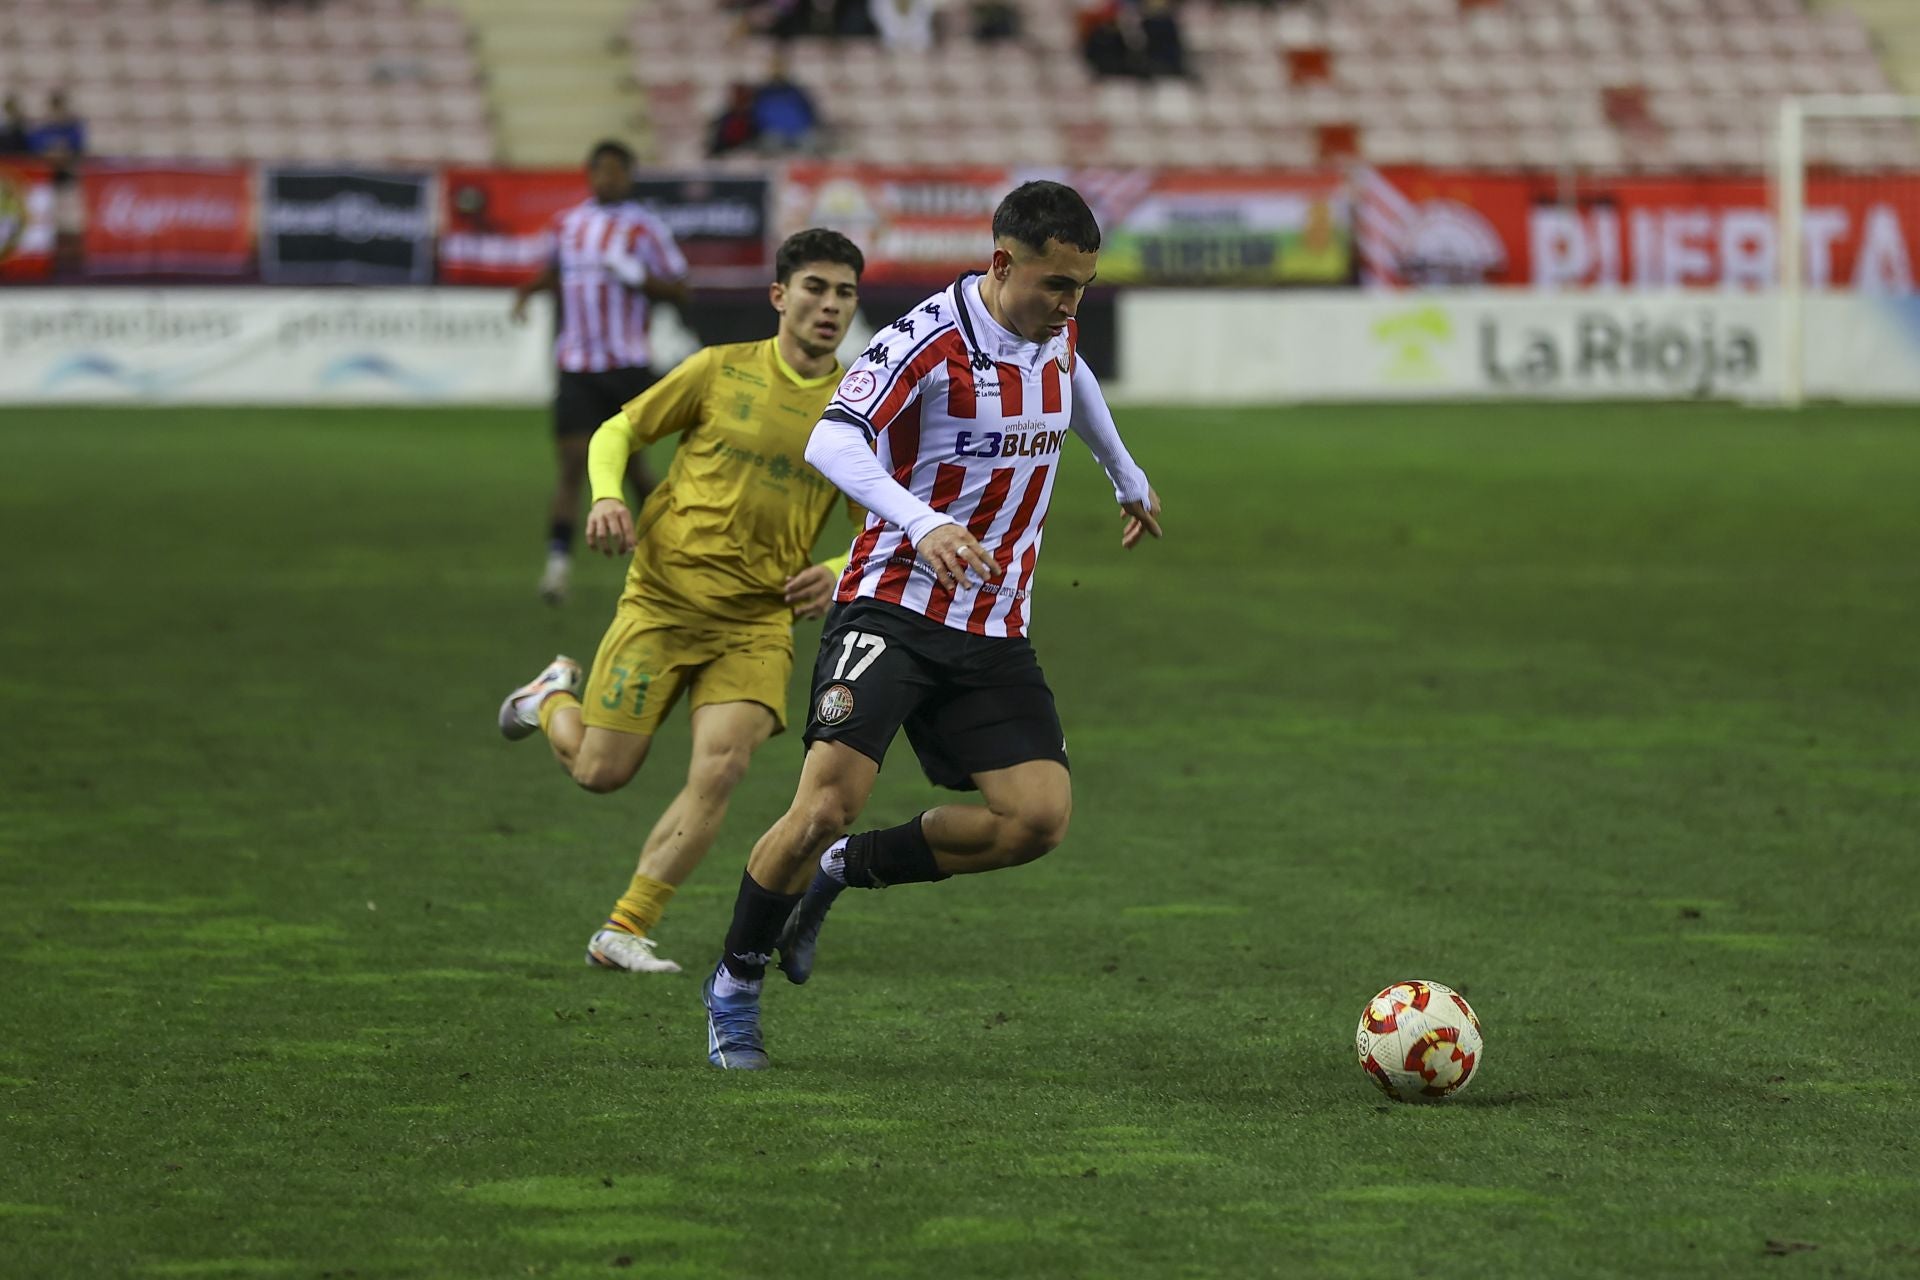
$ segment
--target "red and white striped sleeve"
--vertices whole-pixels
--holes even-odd
[[[868,348],[854,361],[811,435],[806,459],[852,500],[905,532],[911,545],[942,524],[956,523],[904,487],[919,454],[918,413],[908,413],[934,381],[945,376],[950,356],[962,347],[946,293],[929,299],[879,331]],[[884,462],[874,451],[884,438]]]
[[[631,234],[631,251],[645,265],[649,278],[673,281],[686,278],[689,270],[688,262],[665,221],[651,211],[642,209]]]
[[[869,347],[853,362],[823,414],[823,421],[841,422],[859,428],[870,446],[904,409],[918,399],[931,379],[944,377],[949,356],[960,348],[960,339],[953,318],[946,314],[950,303],[944,293],[931,298],[878,332]]]

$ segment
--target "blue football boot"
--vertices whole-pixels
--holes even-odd
[[[813,966],[819,933],[830,906],[846,886],[820,871],[791,913],[776,943],[779,954],[779,966],[789,981],[796,985],[808,982]]]
[[[715,994],[715,976],[710,974],[703,986],[703,999],[708,1015],[708,1055],[712,1065],[725,1069],[750,1070],[765,1069],[769,1064],[760,1028],[758,993],[742,993],[723,998]]]

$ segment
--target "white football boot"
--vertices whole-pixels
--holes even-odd
[[[570,582],[571,558],[567,553],[555,551],[549,553],[546,565],[539,583],[539,595],[548,605],[559,606],[566,600]]]
[[[540,729],[539,709],[546,696],[562,691],[577,694],[583,682],[582,670],[579,664],[565,655],[558,655],[531,681],[510,693],[500,707],[498,721],[503,736],[513,742],[532,735]]]
[[[655,954],[655,943],[653,939],[636,935],[623,929],[602,928],[590,939],[586,954],[586,963],[592,966],[625,970],[637,973],[678,973],[683,970],[679,964]]]

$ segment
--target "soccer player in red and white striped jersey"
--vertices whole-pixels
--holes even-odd
[[[1020,865],[1050,852],[1064,836],[1072,803],[1065,740],[1050,691],[1026,635],[1045,522],[1065,437],[1080,436],[1104,467],[1125,517],[1123,548],[1160,533],[1158,498],[1120,440],[1095,378],[1078,352],[1075,311],[1096,270],[1100,230],[1079,193],[1056,182],[1030,182],[1009,193],[995,212],[990,270],[969,274],[896,320],[851,367],[807,445],[807,460],[870,513],[840,581],[816,665],[802,776],[791,809],[756,843],[741,885],[721,961],[705,987],[711,1063],[750,1070],[767,1064],[759,1023],[760,982],[776,948],[790,981],[805,982],[826,908],[844,887],[875,888]],[[844,836],[864,808],[892,738],[903,727],[930,781],[980,793],[983,804],[941,805],[900,826]]]
[[[600,425],[655,382],[648,333],[651,304],[657,301],[685,302],[687,263],[665,222],[632,196],[634,154],[620,142],[604,141],[592,148],[587,165],[590,198],[557,214],[550,231],[554,252],[548,267],[516,290],[514,318],[523,319],[527,300],[535,293],[552,289],[558,297],[560,322],[554,348],[558,372],[554,414],[558,476],[551,506],[548,559],[539,590],[551,604],[565,599],[590,438]],[[636,454],[628,473],[641,498],[653,485],[653,477]]]

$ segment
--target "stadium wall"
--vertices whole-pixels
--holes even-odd
[[[1778,398],[1783,374],[1776,298],[1769,294],[1605,293],[1546,295],[1520,290],[1472,289],[1418,293],[1134,290],[1089,299],[1087,356],[1117,401],[1194,404],[1475,399],[1704,398],[1764,402]],[[552,394],[551,309],[546,298],[524,326],[509,320],[511,291],[491,288],[92,288],[0,291],[0,403],[363,404],[539,405]],[[1920,402],[1920,296],[1807,295],[1803,366],[1807,395],[1838,400]],[[661,364],[671,365],[703,343],[763,336],[772,327],[764,293],[710,299],[683,318],[668,308],[657,313],[655,337]],[[915,290],[881,290],[868,297],[848,342],[853,349],[920,296]]]
[[[1122,380],[1115,397],[1142,402],[1235,404],[1380,400],[1694,398],[1763,402],[1779,398],[1783,374],[1778,301],[1771,293],[1709,294],[1698,292],[1540,294],[1516,290],[1468,289],[1411,293],[1131,292],[1120,299],[1117,321]],[[1920,297],[1820,293],[1807,296],[1803,366],[1808,396],[1854,401],[1920,401]]]
[[[512,290],[496,288],[296,288],[176,287],[21,288],[0,292],[0,403],[363,404],[541,405],[553,395],[552,299],[537,295],[525,325],[510,322]],[[771,334],[776,320],[764,286],[753,290],[703,290],[687,309],[655,308],[651,334],[658,365],[669,368],[705,344],[758,340]],[[867,291],[841,354],[849,362],[871,341],[874,331],[921,302],[927,290],[882,286]],[[1107,290],[1090,292],[1083,306],[1087,356],[1104,375],[1116,370],[1115,294]]]
[[[535,298],[539,311],[524,325],[510,321],[511,291],[502,289],[41,288],[0,293],[0,402],[124,402],[194,404],[470,404],[537,403],[550,394],[550,300]]]

